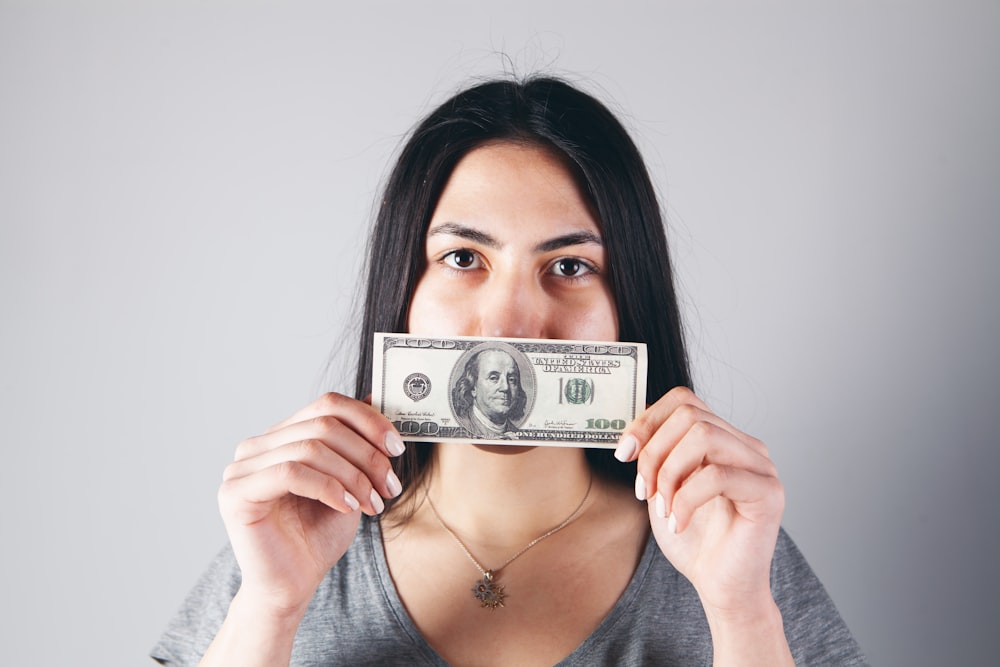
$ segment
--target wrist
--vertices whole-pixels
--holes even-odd
[[[781,625],[782,619],[780,611],[773,599],[770,596],[750,603],[729,607],[714,606],[702,600],[703,607],[710,625],[716,625],[735,628],[744,627],[760,627]]]
[[[200,663],[200,667],[219,667],[237,664],[246,667],[270,667],[289,664],[295,637],[300,622],[308,605],[282,606],[267,605],[265,600],[241,588],[231,602],[226,618]]]
[[[753,604],[736,608],[720,608],[704,607],[712,637],[715,660],[714,665],[770,665],[793,664],[784,630],[781,613],[772,597]]]
[[[273,596],[241,586],[232,600],[229,609],[229,616],[237,618],[246,623],[258,623],[277,630],[290,630],[294,633],[305,614],[311,599],[295,600],[285,598],[277,599]]]

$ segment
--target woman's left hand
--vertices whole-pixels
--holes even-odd
[[[674,388],[641,414],[625,431],[616,455],[623,460],[638,459],[636,496],[647,501],[651,525],[657,543],[666,557],[694,585],[710,618],[739,618],[742,613],[751,616],[774,605],[770,587],[770,568],[784,506],[784,491],[764,444],[720,419],[688,388]]]

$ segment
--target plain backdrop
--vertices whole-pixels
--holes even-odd
[[[475,76],[542,71],[563,73],[611,103],[634,133],[665,202],[699,391],[721,415],[768,442],[787,489],[786,526],[826,585],[863,647],[877,665],[986,664],[1000,652],[1000,527],[999,349],[1000,327],[1000,5],[996,2],[503,2],[16,2],[0,0],[0,502],[3,562],[0,572],[0,663],[7,665],[138,665],[225,536],[214,498],[222,471],[238,441],[285,417],[324,389],[346,389],[347,354],[326,362],[349,328],[365,233],[381,179],[400,140],[420,115]]]

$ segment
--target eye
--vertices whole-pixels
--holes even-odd
[[[459,249],[448,252],[440,260],[449,267],[459,269],[466,269],[479,268],[481,263],[479,257],[474,251],[467,249]]]
[[[550,271],[560,277],[573,278],[577,278],[582,277],[588,274],[597,272],[596,268],[589,264],[577,258],[569,257],[556,260],[551,266]]]

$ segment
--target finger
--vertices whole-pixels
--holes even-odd
[[[656,466],[669,455],[676,446],[694,430],[711,427],[735,437],[722,419],[709,411],[692,404],[681,404],[655,430],[640,449],[638,459],[640,468],[647,468],[651,465]]]
[[[234,460],[248,459],[290,442],[314,438],[323,439],[334,445],[339,442],[344,441],[364,443],[366,447],[377,449],[387,456],[386,451],[354,429],[340,417],[332,415],[319,415],[300,421],[291,423],[283,428],[252,437],[240,443],[234,456]]]
[[[399,495],[402,489],[401,484],[385,454],[347,428],[341,425],[321,438],[305,438],[268,449],[255,456],[234,460],[224,471],[223,480],[246,476],[263,469],[288,461],[297,461],[324,473],[338,477],[356,497],[364,499],[369,497],[373,488],[381,497],[390,498]],[[372,500],[374,506],[379,504],[380,500]]]
[[[699,438],[724,437],[726,441],[746,447],[743,434],[733,428],[715,414],[698,405],[691,403],[683,403],[676,406],[651,435],[639,448],[637,462],[636,496],[641,500],[651,497],[655,492],[657,485],[656,479],[663,462],[669,460],[677,446],[687,438],[699,442]],[[690,452],[689,457],[695,457],[697,452]],[[702,451],[701,458],[706,455],[708,451]],[[688,472],[692,471],[694,466],[688,466]]]
[[[718,416],[689,388],[681,386],[671,390],[641,414],[625,429],[614,455],[623,462],[635,459],[649,440],[668,423],[672,421],[671,431],[675,434],[675,443],[694,421],[708,421],[728,431],[765,455],[767,451],[761,442],[736,428]]]
[[[705,420],[693,423],[676,444],[670,441],[661,442],[659,431],[641,453],[637,471],[648,483],[648,495],[660,495],[659,503],[665,502],[665,511],[669,513],[671,498],[689,476],[705,465],[714,464],[745,469],[764,475],[778,476],[772,461],[714,422]]]
[[[783,486],[777,477],[758,473],[742,468],[711,464],[700,469],[690,476],[673,497],[671,516],[677,533],[683,532],[698,509],[718,497],[728,499],[736,511],[749,520],[756,521],[780,514],[784,504]]]
[[[229,514],[242,523],[249,524],[259,520],[269,509],[270,504],[289,494],[315,500],[337,511],[347,513],[356,510],[359,504],[356,497],[348,493],[341,482],[335,477],[325,474],[297,461],[285,461],[248,475],[224,481],[219,490],[219,502],[224,514]]]
[[[682,405],[689,405],[699,408],[705,412],[711,412],[696,394],[687,387],[680,386],[672,389],[639,415],[628,425],[623,433],[623,439],[629,435],[634,436],[640,444],[646,443],[667,419]]]
[[[321,428],[332,428],[331,418],[335,419],[355,432],[380,449],[388,456],[398,456],[406,449],[403,440],[387,418],[368,404],[336,393],[327,393],[287,419],[267,429],[263,435],[248,439],[241,443],[237,449],[236,458],[242,458],[255,455],[262,449],[275,446],[275,442],[286,442],[304,437],[301,433],[294,431],[284,436],[275,435],[293,426],[303,423],[313,423]]]

